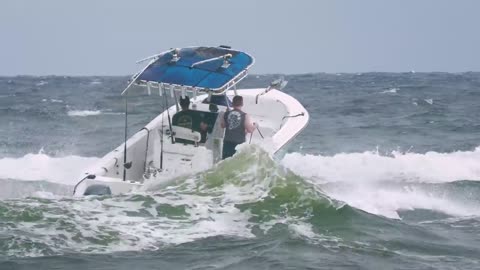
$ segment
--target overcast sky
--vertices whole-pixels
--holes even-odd
[[[136,60],[171,48],[195,45],[215,45],[225,44],[252,54],[257,59],[252,73],[282,73],[287,74],[316,72],[419,71],[446,71],[451,72],[480,71],[480,1],[474,0],[349,0],[297,0],[293,1],[275,0],[204,0],[136,1],[110,0],[81,0],[77,1],[59,0],[1,0],[0,5],[0,75],[124,75],[133,73],[142,68],[135,64]]]

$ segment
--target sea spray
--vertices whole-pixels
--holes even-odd
[[[79,176],[84,172],[84,170],[100,159],[93,157],[67,156],[63,157],[52,157],[41,152],[36,154],[31,153],[18,158],[9,158],[11,157],[0,158],[0,179],[32,180],[44,180],[56,183],[60,183],[70,185],[74,185],[79,180]]]
[[[461,180],[480,180],[480,168],[477,166],[480,159],[480,146],[471,151],[457,151],[449,153],[428,152],[423,154],[411,152],[403,153],[394,151],[389,155],[383,155],[376,152],[368,151],[360,153],[340,153],[328,156],[294,153],[287,154],[282,160],[282,164],[296,173],[303,176],[314,178],[319,182],[327,183],[334,182],[361,182],[361,183],[382,181],[394,179],[398,181],[424,182],[435,183],[449,182]]]
[[[238,155],[222,162],[210,170],[173,181],[167,186],[155,191],[110,197],[59,198],[55,199],[37,198],[7,200],[2,202],[3,215],[0,221],[3,225],[15,222],[16,238],[8,240],[18,248],[10,248],[8,252],[11,256],[42,255],[52,255],[67,250],[86,252],[103,252],[157,249],[165,245],[178,244],[209,237],[222,236],[249,238],[261,236],[280,223],[291,227],[296,231],[303,226],[311,226],[313,220],[320,220],[323,214],[336,212],[337,206],[312,185],[280,166],[258,147],[251,146],[242,150]]]
[[[286,200],[288,208],[266,203],[258,207],[255,202],[272,201],[269,189],[284,180],[257,181],[255,186],[239,179],[230,184],[213,179],[208,186],[195,183],[203,176],[188,175],[153,191],[110,197],[71,198],[71,183],[78,181],[76,174],[122,143],[124,100],[120,95],[129,77],[82,77],[60,76],[36,77],[24,76],[0,78],[0,110],[3,127],[0,131],[0,165],[2,177],[0,194],[7,194],[0,202],[1,211],[6,208],[8,213],[0,214],[0,269],[105,269],[317,269],[324,268],[347,269],[477,269],[480,262],[480,218],[476,213],[480,207],[480,183],[475,172],[480,160],[475,157],[480,124],[479,90],[480,72],[460,73],[369,73],[336,75],[327,73],[286,75],[290,83],[284,90],[299,100],[311,115],[309,126],[283,150],[290,152],[281,164],[295,173],[294,179],[305,189],[321,195],[316,203],[329,199],[334,203],[299,219],[283,210],[292,208],[293,201]],[[160,99],[143,95],[130,97],[129,132],[136,132],[161,112]],[[278,75],[249,76],[239,84],[239,88],[267,85]],[[26,157],[30,153],[40,159],[37,150],[43,145],[48,156],[46,164],[58,165],[37,167],[37,160]],[[411,149],[406,153],[389,153],[365,152],[377,146],[381,149]],[[95,116],[68,116],[71,110],[101,111]],[[396,92],[380,93],[398,87]],[[308,198],[298,205],[308,205]],[[433,106],[424,100],[433,99]],[[43,80],[49,84],[37,86]]]
[[[449,192],[454,186],[443,185],[439,187],[437,183],[454,183],[466,179],[480,179],[480,171],[477,164],[480,159],[480,148],[477,147],[474,151],[459,151],[451,153],[444,153],[428,152],[424,154],[394,152],[389,157],[375,152],[353,153],[345,153],[328,156],[303,155],[296,153],[287,154],[281,163],[305,178],[309,179],[324,191],[328,196],[354,207],[376,215],[380,215],[391,218],[400,218],[399,212],[406,210],[425,209],[454,216],[472,216],[480,215],[480,203],[471,196]]]

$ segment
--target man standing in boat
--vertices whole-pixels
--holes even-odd
[[[221,127],[226,129],[225,134],[223,148],[222,159],[224,159],[233,156],[236,152],[235,148],[239,144],[243,144],[246,140],[246,133],[251,133],[256,129],[256,124],[251,122],[250,116],[241,110],[243,106],[243,97],[238,95],[233,98],[233,110],[228,111],[224,113],[221,123]]]

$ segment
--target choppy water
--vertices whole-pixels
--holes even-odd
[[[312,116],[309,126],[286,150],[284,155],[272,159],[256,146],[247,147],[237,156],[206,172],[180,179],[153,192],[109,197],[71,198],[72,187],[85,167],[96,162],[101,156],[120,144],[123,138],[123,102],[119,94],[125,85],[126,77],[0,77],[0,263],[2,269],[480,269],[480,73],[369,73],[364,74],[313,74],[285,76],[290,83],[285,90],[304,104]],[[131,135],[161,111],[158,98],[139,96],[131,99]],[[265,85],[276,77],[266,75],[249,77],[241,86],[254,87]]]

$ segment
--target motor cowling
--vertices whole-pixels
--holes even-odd
[[[95,195],[99,196],[104,195],[112,195],[111,190],[108,186],[97,184],[93,185],[91,185],[86,188],[83,195],[87,196],[88,195]]]

